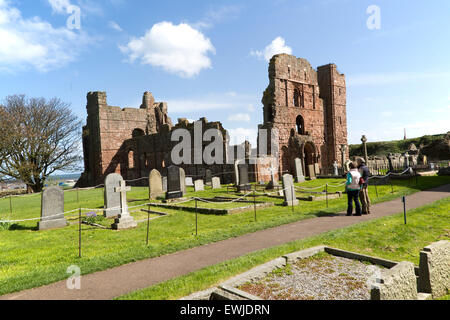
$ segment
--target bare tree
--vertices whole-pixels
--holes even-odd
[[[71,111],[69,105],[56,98],[48,100],[41,98],[28,98],[23,94],[6,97],[4,105],[0,105],[0,175],[21,180],[27,185],[28,192],[38,192],[42,191],[45,181],[51,174],[58,171],[72,172],[79,169],[81,158],[80,143],[81,123]]]

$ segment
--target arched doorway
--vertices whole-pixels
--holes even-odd
[[[305,143],[303,152],[304,156],[305,170],[307,176],[312,177],[310,176],[315,176],[314,166],[317,162],[317,158],[316,149],[313,143],[309,142],[308,142],[306,143]]]

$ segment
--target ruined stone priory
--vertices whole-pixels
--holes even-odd
[[[76,186],[81,187],[101,185],[108,174],[118,173],[127,181],[149,176],[151,170],[157,169],[163,177],[167,177],[167,168],[173,165],[170,153],[179,142],[172,142],[171,136],[175,130],[181,128],[193,133],[196,125],[202,124],[203,133],[210,129],[218,129],[223,137],[223,164],[207,165],[204,161],[200,164],[189,163],[175,164],[184,169],[187,177],[192,177],[194,181],[206,178],[206,169],[210,170],[212,176],[219,177],[224,184],[235,183],[235,163],[249,163],[249,178],[251,182],[270,182],[273,176],[278,182],[284,174],[288,173],[296,176],[296,160],[300,159],[303,174],[307,177],[314,177],[320,175],[322,168],[331,168],[336,161],[342,167],[342,149],[346,153],[344,158],[348,160],[348,148],[341,148],[347,145],[346,89],[345,75],[339,72],[335,64],[328,64],[314,69],[307,60],[286,54],[277,54],[271,60],[269,66],[269,84],[263,95],[262,102],[263,106],[261,115],[255,110],[254,118],[260,116],[262,124],[258,126],[258,130],[266,130],[268,139],[264,146],[258,138],[258,145],[252,147],[248,141],[238,146],[231,146],[227,137],[227,132],[220,122],[210,122],[204,117],[193,123],[181,117],[175,125],[169,116],[169,106],[164,102],[156,102],[151,92],[144,92],[142,103],[139,108],[122,108],[108,105],[106,92],[88,92],[87,97],[87,119],[83,132],[84,171]],[[147,185],[149,181],[136,181],[129,185]],[[202,142],[202,152],[209,144]]]

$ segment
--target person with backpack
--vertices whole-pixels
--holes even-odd
[[[359,200],[359,195],[361,188],[361,175],[356,166],[353,162],[349,164],[350,171],[347,173],[346,192],[347,190],[348,203],[347,216],[352,216],[353,210],[353,202],[355,203],[356,211],[355,216],[361,216],[361,206]]]
[[[360,199],[362,206],[362,214],[366,215],[371,213],[370,210],[370,205],[371,203],[368,191],[369,179],[370,173],[369,169],[366,164],[364,159],[360,158],[357,161],[358,169],[362,177],[363,181],[362,188],[360,192]]]

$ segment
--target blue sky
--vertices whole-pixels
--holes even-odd
[[[238,143],[246,137],[255,142],[257,125],[263,122],[261,99],[268,82],[267,59],[272,53],[287,52],[307,59],[314,67],[333,62],[347,77],[349,143],[358,143],[363,133],[372,141],[402,139],[404,127],[409,137],[450,131],[450,40],[450,2],[446,0],[424,1],[389,0],[384,1],[342,0],[209,1],[205,0],[130,1],[120,0],[0,0],[0,98],[21,93],[31,96],[58,97],[71,104],[75,114],[85,121],[86,93],[90,91],[107,91],[109,105],[125,107],[140,107],[143,91],[151,91],[158,101],[168,101],[170,115],[175,123],[178,117],[197,119],[203,116],[212,121],[221,121]],[[380,10],[380,29],[369,29],[366,24],[371,15],[366,9],[375,4]],[[66,22],[72,18],[76,8],[80,10],[80,28],[69,29]]]

